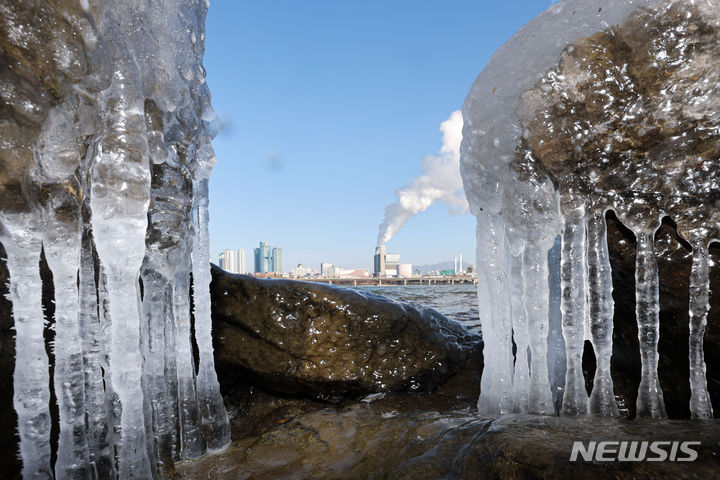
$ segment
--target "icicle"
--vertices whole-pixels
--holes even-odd
[[[637,417],[666,418],[663,394],[657,375],[659,330],[659,289],[658,268],[654,248],[654,234],[659,224],[654,228],[642,229],[635,232],[637,242],[635,279],[636,283],[636,311],[641,359],[642,363],[641,376],[637,400]]]
[[[587,226],[588,298],[588,313],[590,321],[591,340],[596,359],[596,370],[589,405],[589,410],[591,414],[607,417],[616,417],[618,414],[610,368],[610,363],[612,352],[613,319],[614,307],[612,292],[612,274],[608,251],[605,219],[602,211],[595,211],[589,216]]]
[[[176,331],[175,319],[174,280],[171,283],[170,300],[168,301],[172,304],[173,316],[171,322],[166,322],[164,335],[165,341],[165,375],[167,398],[170,411],[170,416],[169,420],[172,426],[170,438],[170,445],[173,462],[181,459],[181,451],[179,418],[178,407],[179,409],[178,394],[178,377],[176,355],[176,345],[175,341]]]
[[[478,412],[484,415],[491,415],[509,413],[512,407],[511,394],[512,384],[512,358],[511,329],[507,296],[505,289],[505,252],[506,246],[503,221],[500,215],[481,211],[482,217],[478,216],[477,235],[477,259],[485,259],[478,270],[478,285],[479,311],[484,347],[483,353],[484,367],[481,379],[481,391],[478,403]]]
[[[706,365],[704,360],[703,339],[707,322],[707,317],[709,309],[709,277],[708,248],[705,243],[697,242],[693,247],[693,260],[690,281],[689,330],[689,355],[691,396],[690,403],[691,418],[708,419],[713,418],[713,410],[707,388],[706,371]]]
[[[138,277],[144,254],[150,186],[150,174],[147,144],[144,136],[143,99],[133,84],[123,82],[134,69],[128,64],[117,73],[110,89],[102,94],[100,99],[105,127],[99,142],[95,163],[91,171],[91,221],[97,254],[106,274],[107,312],[110,324],[109,339],[109,382],[115,399],[114,410],[120,409],[119,430],[114,443],[117,454],[118,474],[120,478],[151,478],[151,471],[147,454],[143,394],[141,386],[142,359],[140,349],[140,314],[138,302]]]
[[[531,374],[528,407],[528,412],[544,415],[552,415],[554,411],[548,371],[548,333],[549,325],[547,300],[549,295],[548,276],[547,247],[528,242],[523,255],[524,302],[529,333],[529,341],[531,353]]]
[[[528,360],[528,319],[525,312],[523,288],[523,253],[517,256],[510,255],[509,287],[510,291],[510,308],[513,336],[516,346],[516,355],[513,378],[513,411],[520,413],[528,412],[528,397],[530,370]]]
[[[156,271],[144,267],[142,277],[145,293],[143,300],[143,355],[144,359],[143,386],[146,396],[145,414],[146,428],[149,434],[150,452],[153,464],[161,464],[167,467],[173,466],[173,438],[175,427],[171,413],[176,406],[170,404],[165,377],[165,321],[173,322],[171,288],[167,280]]]
[[[561,299],[562,295],[561,286],[561,264],[562,238],[559,234],[547,255],[549,293],[548,300],[549,318],[548,351],[547,355],[548,363],[548,371],[555,415],[560,415],[565,384],[566,364],[566,352],[562,329]]]
[[[59,478],[82,479],[90,476],[89,453],[85,429],[84,364],[79,314],[80,308],[78,277],[80,261],[82,224],[80,211],[82,195],[80,185],[74,171],[81,165],[72,113],[67,111],[67,105],[60,105],[50,111],[36,142],[34,154],[34,164],[31,174],[32,181],[41,187],[40,203],[43,226],[42,233],[45,256],[53,277],[55,310],[54,371],[54,386],[58,407],[59,434],[55,472]]]
[[[93,254],[87,227],[83,233],[80,263],[79,282],[80,312],[79,320],[82,337],[82,345],[85,357],[85,377],[84,382],[87,437],[89,452],[89,460],[94,470],[94,478],[114,478],[113,460],[109,438],[108,414],[105,408],[106,398],[102,363],[103,353],[107,347],[103,340],[98,313],[98,301]]]
[[[188,263],[181,266],[174,282],[173,293],[174,315],[176,328],[175,333],[176,363],[178,382],[178,407],[181,448],[181,457],[186,458],[198,458],[206,452],[206,445],[200,429],[201,420],[196,389],[196,379],[191,340],[190,310],[189,297],[190,288],[189,284]]]
[[[55,310],[55,335],[54,350],[55,358],[54,383],[58,406],[60,431],[55,472],[58,477],[83,479],[89,477],[89,453],[85,430],[84,365],[79,318],[79,296],[77,277],[80,265],[81,228],[77,201],[64,191],[64,186],[58,188],[46,187],[51,202],[58,202],[45,208],[44,248],[48,265],[53,275]]]
[[[146,251],[141,275],[145,289],[143,300],[143,353],[144,357],[143,386],[146,393],[145,418],[151,457],[154,463],[164,469],[171,469],[174,459],[180,458],[176,437],[177,425],[177,372],[175,358],[168,369],[168,336],[172,337],[172,357],[175,355],[173,330],[175,326],[174,304],[172,283],[182,262],[187,269],[187,262],[183,262],[183,257],[187,255],[182,249],[190,240],[186,225],[189,220],[191,201],[184,192],[189,185],[183,168],[176,168],[162,161],[153,166],[153,189],[151,193],[149,224],[146,236]],[[147,130],[159,131],[162,127],[161,115],[152,101],[146,101],[145,110]],[[169,152],[165,149],[165,159],[169,158]],[[156,155],[161,146],[155,145]],[[185,351],[186,355],[193,356],[191,351]],[[188,362],[188,367],[191,371],[192,364]]]
[[[230,443],[230,425],[221,394],[215,370],[212,340],[211,300],[209,287],[211,279],[209,259],[208,202],[208,180],[206,175],[200,175],[194,186],[194,198],[193,213],[195,228],[195,238],[193,243],[192,260],[194,303],[195,331],[199,355],[199,364],[197,382],[197,390],[203,423],[208,430],[205,435],[209,448],[215,450],[222,449]],[[213,162],[214,153],[201,151],[198,156],[198,162]]]
[[[39,221],[33,212],[23,212],[19,214],[3,214],[0,218],[0,234],[7,256],[7,266],[9,274],[9,299],[12,303],[12,309],[16,334],[15,342],[16,358],[13,380],[13,403],[18,416],[18,428],[20,440],[20,455],[23,460],[22,472],[23,478],[53,478],[50,460],[50,419],[49,404],[50,400],[48,362],[43,335],[44,321],[42,306],[42,290],[39,266],[41,243],[38,231]]]
[[[561,302],[563,333],[566,347],[567,361],[566,381],[562,407],[563,414],[570,415],[583,415],[587,413],[587,405],[588,399],[582,367],[582,358],[584,346],[585,331],[585,304],[586,298],[584,264],[585,260],[585,205],[564,214],[564,223],[562,233],[561,278],[562,297]]]
[[[113,390],[113,374],[111,370],[110,360],[111,326],[108,286],[108,276],[105,269],[98,259],[98,282],[97,286],[98,298],[99,333],[101,353],[101,367],[104,372],[105,403],[104,408],[108,425],[108,444],[111,454],[112,468],[117,478],[116,439],[116,433],[120,427],[120,418],[122,410],[117,396]]]

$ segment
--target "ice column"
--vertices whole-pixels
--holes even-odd
[[[165,377],[166,366],[165,355],[165,321],[173,321],[171,288],[167,279],[157,272],[143,268],[143,285],[147,288],[143,300],[143,336],[145,340],[143,344],[144,361],[143,384],[146,395],[146,428],[150,434],[150,452],[154,463],[172,464],[174,457],[174,434],[177,427],[176,405],[171,402]]]
[[[85,478],[90,475],[89,454],[85,430],[84,363],[79,316],[79,302],[78,275],[80,267],[80,256],[82,227],[80,207],[80,186],[74,172],[80,166],[80,156],[70,115],[61,106],[50,111],[36,145],[34,169],[31,174],[35,182],[41,186],[40,202],[43,225],[43,243],[46,259],[53,276],[55,300],[54,385],[58,406],[60,428],[55,473],[60,478]]]
[[[12,307],[16,337],[15,343],[16,357],[13,386],[14,392],[13,401],[18,417],[18,428],[20,440],[20,454],[23,459],[22,478],[53,478],[50,460],[50,417],[49,404],[50,400],[48,362],[43,335],[44,319],[41,302],[42,288],[39,267],[41,241],[38,216],[32,212],[14,213],[10,214],[3,212],[1,218],[0,239],[5,247],[9,277],[9,297]]]
[[[526,246],[523,256],[524,303],[527,319],[531,357],[531,370],[530,387],[528,397],[528,412],[543,415],[552,415],[554,411],[548,372],[548,337],[549,321],[548,302],[549,292],[548,279],[547,246],[542,243],[531,242]]]
[[[608,251],[605,218],[602,210],[597,209],[589,215],[587,226],[588,302],[588,310],[590,325],[591,340],[596,359],[596,370],[589,405],[589,410],[591,414],[608,417],[618,417],[618,411],[615,399],[610,367],[612,351],[613,318],[614,308],[612,293],[612,274]]]
[[[58,403],[60,431],[55,471],[58,478],[86,478],[89,474],[89,451],[85,433],[84,364],[80,329],[77,278],[80,262],[81,227],[79,220],[79,205],[75,205],[74,212],[64,214],[75,216],[65,223],[50,212],[46,224],[44,245],[48,265],[53,274],[55,298],[55,340],[54,344],[55,362],[54,379],[55,391]],[[62,197],[59,191],[53,191],[54,198]]]
[[[190,286],[189,281],[189,262],[185,262],[179,270],[174,283],[173,298],[176,328],[175,330],[176,364],[178,379],[178,413],[179,417],[181,454],[183,458],[198,458],[206,452],[206,444],[203,439],[200,427],[201,423],[196,386],[195,368],[191,342],[190,308],[189,297]]]
[[[562,408],[563,415],[583,415],[587,413],[587,407],[588,399],[582,367],[582,361],[585,333],[585,303],[586,299],[585,280],[585,228],[586,208],[584,203],[567,208],[564,212],[564,222],[562,232],[561,273],[561,288],[562,292],[561,303],[563,332],[566,348],[567,360],[566,380]]]
[[[704,359],[703,342],[709,308],[709,278],[708,247],[705,241],[697,241],[693,246],[693,260],[690,281],[689,332],[689,345],[690,385],[691,389],[690,408],[692,418],[707,419],[713,418],[713,411],[707,388],[706,367]]]
[[[105,335],[101,328],[98,307],[99,302],[95,277],[95,264],[87,226],[83,231],[79,278],[80,315],[79,320],[82,336],[82,344],[85,360],[84,394],[86,415],[87,440],[89,452],[89,460],[93,466],[97,478],[114,478],[113,459],[109,437],[108,413],[105,407],[107,399],[105,390],[103,370],[108,365],[103,365],[107,345],[104,341]]]
[[[508,413],[512,410],[512,361],[511,324],[508,302],[505,290],[506,274],[505,266],[506,248],[503,219],[500,214],[487,211],[479,213],[477,231],[477,259],[484,259],[484,265],[478,269],[478,287],[479,309],[484,346],[483,354],[484,360],[484,368],[481,380],[481,392],[478,402],[478,412],[488,415]]]
[[[523,293],[523,253],[517,256],[511,255],[510,260],[509,284],[510,290],[510,308],[512,323],[513,338],[517,347],[513,378],[513,391],[514,411],[523,413],[528,411],[528,397],[530,370],[528,360],[528,321],[524,305],[525,297]]]
[[[547,255],[549,294],[548,298],[549,320],[548,349],[547,357],[548,361],[548,371],[555,414],[560,414],[565,383],[566,359],[565,345],[562,330],[561,299],[562,295],[560,275],[561,271],[561,256],[562,244],[561,237],[559,234]]]
[[[634,229],[637,241],[635,281],[636,279],[636,312],[641,359],[642,363],[641,376],[637,400],[637,416],[642,417],[662,418],[666,417],[663,394],[657,374],[658,358],[659,322],[659,289],[658,268],[654,248],[654,234],[661,222],[657,221],[650,226],[645,226]]]
[[[176,360],[169,361],[171,356],[175,356],[175,317],[173,284],[181,264],[184,268],[183,273],[187,276],[187,244],[190,240],[186,225],[189,220],[190,203],[188,199],[189,181],[184,165],[179,168],[174,154],[170,155],[163,141],[161,114],[152,101],[145,101],[146,125],[154,144],[150,151],[152,161],[153,181],[149,218],[150,222],[146,235],[146,250],[141,275],[145,292],[143,299],[143,354],[144,358],[143,385],[146,394],[145,419],[149,435],[151,457],[155,464],[170,465],[180,457],[177,435],[178,421]],[[190,383],[194,386],[194,370],[190,345],[190,332],[189,323],[186,318],[185,348],[180,354],[186,356],[183,360]],[[205,452],[202,448],[196,451],[191,449],[194,457]]]
[[[137,86],[126,78],[134,78],[129,63],[115,73],[111,87],[100,96],[103,130],[97,146],[96,158],[91,173],[91,221],[97,253],[107,279],[107,312],[110,324],[109,339],[109,361],[110,387],[120,410],[118,433],[115,438],[119,478],[152,478],[146,446],[143,391],[141,387],[142,363],[140,340],[139,272],[144,256],[150,186],[150,175],[148,151],[143,114],[144,102]]]
[[[197,383],[197,394],[204,427],[208,430],[205,435],[209,448],[214,450],[221,449],[230,443],[230,430],[229,421],[222,398],[215,370],[211,330],[212,326],[210,306],[211,306],[209,286],[211,278],[209,261],[208,200],[208,184],[209,168],[215,163],[215,157],[208,142],[198,152],[198,170],[193,191],[193,222],[195,229],[195,238],[193,243],[192,260],[195,328],[196,340],[199,352],[199,363]]]

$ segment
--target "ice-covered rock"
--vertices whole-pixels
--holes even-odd
[[[17,357],[14,386],[24,478],[94,478],[151,478],[178,459],[197,456],[229,444],[229,426],[214,370],[211,336],[207,223],[207,181],[215,159],[210,142],[217,129],[203,66],[205,0],[172,0],[76,1],[56,0],[45,2],[1,2],[0,7],[0,49],[2,84],[0,111],[0,240],[6,250],[16,334]],[[41,286],[38,265],[42,248],[52,273],[55,295],[54,390],[58,404],[60,430],[56,464],[51,465],[48,359],[44,348]],[[200,351],[197,376],[192,351],[194,342]],[[194,312],[190,311],[191,272],[194,279]]]
[[[561,237],[560,280],[562,322],[566,369],[562,410],[565,414],[593,413],[610,416],[617,414],[609,368],[612,345],[612,285],[605,228],[605,213],[611,209],[637,236],[636,275],[636,309],[643,371],[638,394],[638,415],[656,417],[666,415],[657,373],[659,325],[658,269],[652,237],[666,215],[677,224],[678,233],[692,245],[695,259],[690,290],[690,370],[693,416],[704,418],[713,416],[706,385],[702,338],[706,323],[708,285],[707,244],[718,239],[718,154],[720,135],[717,56],[720,51],[720,10],[714,2],[674,1],[600,1],[568,0],[553,5],[502,46],[476,80],[463,106],[462,174],[470,205],[478,220],[479,294],[486,350],[479,409],[487,414],[507,412],[512,381],[511,335],[518,320],[524,326],[525,319],[512,314],[512,255],[546,260],[534,250],[548,251],[557,235]],[[592,394],[588,400],[581,366],[585,339],[591,341],[599,361]],[[535,291],[523,290],[527,313],[529,304],[548,304],[550,295],[547,286],[532,280]],[[528,277],[537,261],[524,262],[521,275]],[[544,371],[540,372],[543,391],[552,386]],[[535,337],[535,342],[557,344],[556,338]],[[547,357],[552,366],[558,359]],[[543,312],[545,327],[550,321]]]

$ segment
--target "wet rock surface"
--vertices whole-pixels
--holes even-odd
[[[216,364],[219,376],[227,382],[235,378],[245,378],[269,391],[282,394],[333,400],[384,391],[428,392],[444,382],[464,366],[467,351],[478,342],[479,338],[437,312],[418,305],[401,304],[376,295],[325,285],[285,280],[261,280],[249,276],[228,274],[214,267],[211,287]]]
[[[595,478],[644,479],[667,478],[712,478],[720,465],[720,432],[716,421],[695,422],[685,421],[624,421],[589,418],[565,418],[510,415],[494,419],[478,418],[472,409],[437,411],[429,396],[412,398],[405,395],[400,398],[389,396],[378,401],[322,410],[303,415],[269,430],[262,435],[237,441],[223,453],[178,466],[179,477],[216,479],[227,478],[382,478],[405,479],[470,478],[531,478],[554,479],[560,478],[587,479]],[[573,441],[656,441],[661,430],[663,440],[701,441],[696,462],[569,462]]]

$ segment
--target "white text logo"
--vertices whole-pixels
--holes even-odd
[[[569,461],[576,462],[580,458],[586,462],[636,462],[644,461],[653,462],[669,461],[688,462],[695,461],[698,457],[697,451],[692,447],[701,445],[701,441],[616,441],[588,442],[574,441]]]

